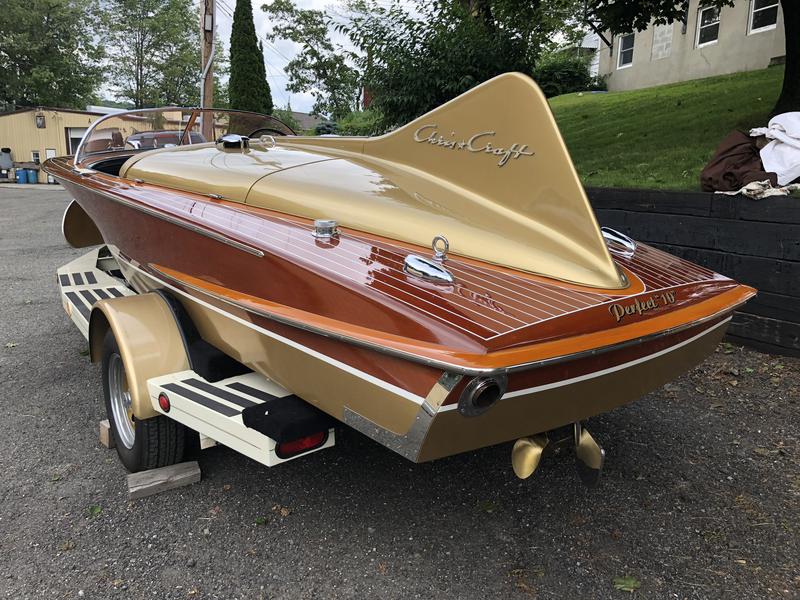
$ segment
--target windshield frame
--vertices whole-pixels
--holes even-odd
[[[178,141],[177,146],[192,145],[191,133],[198,119],[206,113],[217,114],[221,113],[247,115],[273,121],[279,127],[274,130],[283,129],[287,132],[282,135],[297,135],[294,130],[274,116],[255,112],[232,109],[167,106],[163,107],[128,110],[110,113],[103,116],[92,123],[87,129],[76,149],[73,162],[77,167],[81,162],[94,155],[101,154],[109,151],[87,152],[85,148],[92,135],[99,125],[111,119],[123,117],[129,115],[144,115],[157,112],[175,112],[186,113],[190,115],[185,126],[174,130]],[[118,152],[135,152],[153,149],[149,148],[132,149],[129,148]],[[211,143],[216,140],[206,140]]]

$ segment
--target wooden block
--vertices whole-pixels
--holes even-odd
[[[200,449],[203,450],[212,447],[216,446],[217,444],[216,440],[207,436],[200,434]]]
[[[199,482],[201,478],[201,472],[197,461],[191,461],[155,469],[129,474],[128,479],[129,499],[133,500]]]
[[[111,449],[115,447],[115,443],[114,438],[111,432],[110,425],[108,420],[102,420],[99,424],[99,440],[102,446]]]

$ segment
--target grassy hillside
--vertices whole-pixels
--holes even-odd
[[[769,113],[779,93],[783,72],[782,66],[768,69],[625,92],[570,94],[551,99],[551,106],[584,185],[600,187],[630,187],[691,190],[699,190],[699,174],[718,144],[732,129],[766,125]]]

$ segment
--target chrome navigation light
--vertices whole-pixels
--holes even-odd
[[[314,221],[313,236],[321,240],[329,240],[334,237],[338,237],[339,234],[337,225],[337,221],[328,219],[318,219]]]

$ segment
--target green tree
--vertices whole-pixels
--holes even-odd
[[[176,52],[165,60],[160,67],[161,84],[155,90],[155,97],[158,105],[199,106],[200,102],[200,80],[202,73],[202,64],[200,50],[200,32],[196,29],[191,32],[191,37],[196,43],[186,44],[176,48]],[[214,69],[213,73],[214,89],[213,106],[217,108],[228,108],[228,96],[227,83],[225,78],[229,71],[228,59],[221,41],[217,36],[215,40],[215,50],[213,62]]]
[[[229,95],[228,80],[230,73],[230,64],[223,45],[219,37],[215,35],[214,78],[214,92],[213,106],[216,108],[229,108]],[[198,69],[198,79],[201,74],[202,69]],[[198,88],[198,100],[197,105],[199,105],[199,85]]]
[[[190,0],[106,0],[106,10],[104,14],[106,48],[113,66],[109,71],[111,83],[116,87],[117,97],[131,101],[138,108],[167,104],[197,104],[200,68],[198,15]]]
[[[381,120],[381,116],[373,107],[362,111],[354,111],[342,119],[337,122],[338,130],[338,134],[349,136],[366,136],[377,135],[384,132],[378,127]]]
[[[199,80],[201,75],[199,46],[200,40],[199,31],[187,32],[188,36],[194,40],[197,44],[182,44],[177,46],[174,53],[167,57],[158,67],[160,84],[154,87],[153,98],[157,105],[199,106]]]
[[[93,0],[3,0],[0,12],[0,104],[35,105],[81,108],[96,100],[96,92],[102,80],[100,61],[102,53],[96,41],[97,33],[95,25],[98,10]]]
[[[379,119],[375,128],[384,129],[404,123],[494,76],[507,71],[532,72],[539,55],[553,48],[555,37],[571,39],[580,24],[574,17],[579,0],[440,0],[433,2],[419,0],[403,3],[378,0],[348,0],[344,15],[331,8],[326,12],[296,8],[292,0],[274,0],[262,7],[277,23],[270,35],[272,39],[289,39],[301,45],[301,51],[287,67],[290,91],[312,93],[316,99],[315,110],[340,120],[359,107],[360,92],[364,86],[373,98],[371,117]],[[350,44],[336,44],[331,41],[331,31],[345,36]]]
[[[269,84],[267,80],[263,52],[259,45],[254,27],[251,0],[237,0],[234,13],[230,43],[230,59],[229,100],[231,108],[269,114],[274,110]]]
[[[301,49],[287,65],[285,71],[289,77],[288,90],[294,92],[309,92],[314,98],[313,112],[339,119],[360,108],[361,80],[360,73],[352,64],[353,54],[340,44],[335,44],[331,38],[333,23],[330,16],[319,10],[298,8],[291,0],[274,0],[261,7],[270,16],[275,28],[266,37],[271,41],[278,39],[288,39],[300,45]]]
[[[299,123],[295,118],[290,103],[287,103],[286,109],[278,108],[274,110],[273,115],[274,116],[297,133],[302,134]]]
[[[362,51],[358,63],[364,74],[365,85],[374,98],[371,106],[382,115],[380,126],[384,128],[400,125],[434,108],[490,78],[508,71],[532,72],[540,56],[554,46],[554,37],[571,38],[579,23],[573,18],[576,4],[575,0],[542,0],[531,2],[511,0],[445,0],[429,3],[418,0],[411,11],[397,3],[385,7],[372,0],[355,0],[350,4],[351,18],[337,27]]]
[[[588,0],[585,9],[585,19],[596,31],[610,31],[613,35],[645,30],[651,23],[662,24],[685,20],[687,11],[687,0],[640,0],[628,2],[619,2],[615,0]],[[785,48],[786,58],[782,90],[773,110],[773,114],[800,110],[800,2],[796,0],[779,0],[782,8],[786,44]],[[734,0],[706,0],[703,5],[721,7],[734,5]]]

